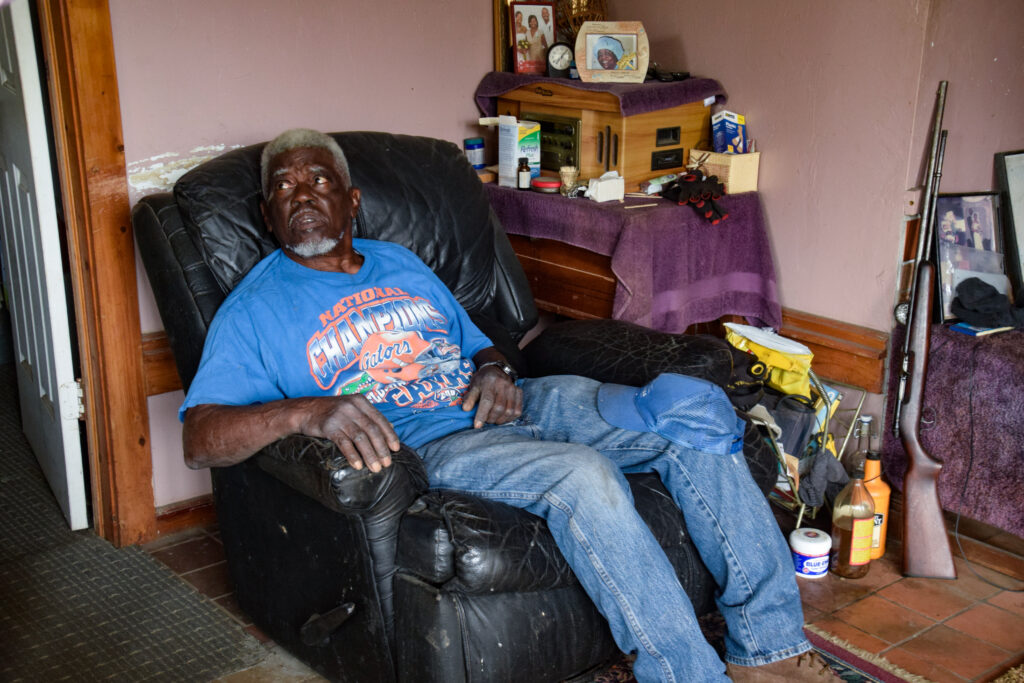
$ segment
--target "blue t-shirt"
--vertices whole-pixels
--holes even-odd
[[[411,251],[394,243],[354,239],[353,246],[366,259],[357,274],[325,272],[303,267],[278,250],[261,260],[226,298],[210,327],[199,368],[179,413],[181,420],[189,407],[202,404],[249,405],[287,398],[363,393],[393,425],[400,439],[413,448],[455,431],[472,426],[473,414],[460,408],[474,368],[470,358],[493,344],[472,322],[444,284]]]

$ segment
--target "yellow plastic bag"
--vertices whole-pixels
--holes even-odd
[[[809,348],[800,343],[778,335],[772,331],[735,323],[724,323],[727,329],[726,338],[735,348],[752,353],[769,367],[768,385],[787,394],[797,394],[811,398],[809,375],[813,354]]]

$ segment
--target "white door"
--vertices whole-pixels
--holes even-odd
[[[88,527],[79,424],[79,396],[73,370],[69,322],[47,129],[29,5],[29,0],[15,0],[0,10],[0,207],[3,250],[3,283],[9,295],[23,430],[72,529]]]

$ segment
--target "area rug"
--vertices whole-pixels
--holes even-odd
[[[929,683],[928,679],[906,672],[880,657],[867,652],[810,626],[805,629],[805,633],[815,650],[827,661],[845,683]],[[632,657],[622,656],[612,662],[604,669],[585,679],[589,683],[636,683],[632,671]],[[721,636],[724,631],[724,623],[718,614],[701,619],[704,635],[721,656],[724,652]]]
[[[0,676],[0,681],[206,681],[253,665],[266,658],[268,650],[217,606],[137,547],[117,549],[90,531],[70,531],[21,432],[13,366],[0,364],[0,521]]]

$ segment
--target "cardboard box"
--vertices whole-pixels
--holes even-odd
[[[744,153],[747,149],[747,141],[745,116],[728,111],[723,110],[711,116],[714,151],[718,153]]]
[[[726,194],[733,194],[757,190],[760,152],[756,152],[741,154],[725,154],[692,149],[689,158],[693,162],[704,157],[702,164],[708,175],[715,175],[724,186]]]
[[[532,177],[540,176],[541,141],[540,123],[531,121],[518,121],[515,117],[503,115],[499,117],[499,165],[498,182],[500,186],[517,187],[517,170],[520,158],[527,157]]]

